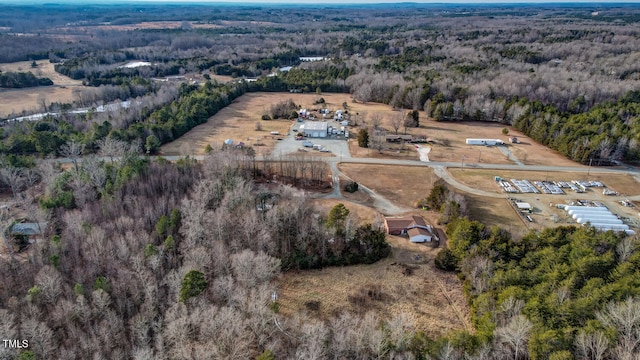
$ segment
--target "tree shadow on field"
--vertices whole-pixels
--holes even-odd
[[[420,129],[433,130],[441,131],[454,132],[460,132],[460,130],[445,128],[434,126],[420,126]]]

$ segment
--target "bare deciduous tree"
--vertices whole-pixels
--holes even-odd
[[[69,159],[73,163],[74,167],[76,173],[80,173],[79,172],[78,160],[82,154],[84,149],[84,144],[79,143],[74,140],[69,141],[61,146],[59,151],[61,156]]]
[[[613,350],[614,356],[619,359],[635,359],[634,356],[640,351],[640,299],[629,297],[626,301],[618,303],[614,302],[608,303],[605,309],[596,314],[597,319],[601,321],[603,325],[614,328],[618,333],[618,340]]]
[[[533,328],[533,324],[523,315],[515,315],[508,324],[503,327],[500,327],[495,330],[496,342],[502,346],[501,351],[513,357],[513,359],[520,359],[527,351],[527,345],[529,338],[530,332]]]
[[[605,334],[600,331],[596,331],[592,333],[587,333],[582,331],[575,337],[575,345],[580,359],[589,360],[600,360],[604,359],[607,353],[609,345],[609,342]]]
[[[391,121],[391,125],[395,132],[395,135],[399,134],[398,133],[398,131],[404,122],[404,118],[403,117],[401,112],[398,113],[392,117]]]
[[[24,184],[24,174],[22,169],[6,164],[0,163],[0,179],[10,187],[14,198],[16,201],[18,198],[18,194]]]

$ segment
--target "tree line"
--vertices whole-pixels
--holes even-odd
[[[33,73],[29,72],[0,72],[0,87],[5,88],[22,88],[53,85],[52,79],[47,78],[40,78],[36,77]]]

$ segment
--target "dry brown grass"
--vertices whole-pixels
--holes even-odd
[[[425,131],[431,139],[435,140],[437,144],[433,146],[429,157],[431,161],[456,162],[461,162],[464,154],[466,163],[477,163],[510,164],[515,162],[508,158],[496,147],[466,145],[466,138],[482,138],[499,139],[508,143],[509,136],[517,136],[521,143],[506,145],[510,152],[521,162],[531,165],[539,165],[552,163],[557,166],[576,166],[574,162],[523,135],[522,133],[509,127],[510,131],[508,136],[502,135],[502,129],[506,126],[502,124],[481,122],[437,122],[432,119],[421,120],[421,125],[425,127]],[[449,140],[449,146],[442,146],[442,140]]]
[[[398,166],[384,165],[378,165],[343,163],[338,166],[341,171],[355,181],[366,186],[387,199],[397,204],[412,208],[416,206],[417,201],[428,196],[433,184],[439,178],[433,174],[433,169],[422,167]]]
[[[324,214],[328,214],[331,209],[336,205],[340,203],[344,204],[346,208],[350,211],[350,214],[356,215],[360,220],[360,225],[367,224],[367,223],[372,224],[377,220],[383,220],[382,216],[376,211],[372,208],[365,205],[359,204],[349,201],[334,199],[314,199],[313,202]]]
[[[391,236],[387,239],[393,248],[393,256],[371,265],[362,265],[311,271],[287,272],[282,275],[280,283],[280,311],[285,315],[301,312],[309,312],[311,316],[323,319],[342,312],[359,312],[363,309],[349,301],[361,289],[376,289],[376,294],[380,295],[368,302],[369,309],[386,319],[403,312],[415,316],[417,328],[434,337],[446,334],[454,330],[471,329],[469,322],[469,310],[463,295],[460,282],[454,274],[441,272],[433,267],[433,259],[438,251],[425,245],[411,244],[404,238]],[[310,304],[320,310],[309,310]],[[409,276],[406,270],[408,267],[412,269]]]
[[[54,82],[54,86],[28,88],[24,89],[13,89],[0,91],[0,117],[6,117],[12,114],[18,114],[24,111],[41,111],[41,99],[45,99],[47,106],[53,102],[69,103],[73,102],[76,98],[74,91],[82,87],[81,82],[70,78],[55,72],[54,65],[48,61],[36,61],[38,68],[31,68],[31,62],[27,61],[11,63],[0,64],[0,71],[25,72],[30,72],[39,77],[48,77]]]
[[[151,29],[177,29],[182,27],[182,21],[154,21],[150,22],[142,22],[133,24],[113,25],[82,26],[66,27],[60,27],[56,29],[63,32],[67,31],[78,32],[102,30],[103,31],[128,31],[144,29],[150,30]],[[204,28],[202,29],[220,28],[225,27],[217,24],[206,24],[195,22],[187,22],[193,28]]]
[[[5,72],[9,71],[14,72],[31,72],[38,77],[49,77],[54,83],[56,85],[70,86],[81,85],[83,81],[72,79],[64,75],[55,72],[54,65],[47,60],[40,60],[35,62],[39,65],[35,68],[31,67],[32,62],[28,61],[0,64],[0,70]]]
[[[12,114],[19,114],[23,111],[34,112],[42,111],[40,99],[44,98],[49,106],[52,102],[71,103],[77,98],[72,88],[64,88],[52,86],[49,87],[40,87],[24,89],[20,89],[5,91],[0,91],[0,117],[8,117]]]
[[[272,104],[291,99],[297,104],[305,108],[318,107],[312,104],[321,96],[314,94],[267,93],[250,93],[242,96],[210,118],[207,123],[198,126],[176,140],[161,147],[161,152],[166,155],[188,154],[203,154],[207,144],[211,144],[215,148],[221,146],[224,140],[230,138],[236,141],[243,141],[246,145],[262,144],[254,147],[258,155],[269,154],[275,148],[277,136],[271,136],[270,131],[277,131],[283,136],[287,134],[296,122],[291,120],[261,120],[262,113],[268,112]],[[349,100],[349,94],[322,94],[329,108],[340,109],[342,102]],[[256,131],[254,127],[258,121],[262,124],[262,131]]]
[[[263,134],[256,134],[254,128],[262,113],[274,103],[290,99],[304,108],[312,109],[322,107],[313,103],[321,97],[325,99],[325,106],[332,111],[343,109],[343,104],[347,103],[347,109],[351,116],[350,132],[355,137],[360,126],[373,127],[372,118],[379,115],[381,120],[380,127],[391,133],[395,132],[391,124],[393,119],[405,115],[406,110],[396,110],[385,104],[373,103],[354,103],[349,94],[302,94],[280,93],[253,93],[242,96],[230,107],[231,112],[222,112],[212,118],[209,122],[198,127],[174,144],[166,145],[163,150],[168,154],[177,154],[183,142],[195,144],[196,152],[201,152],[208,143],[214,142],[219,143],[226,138],[249,137],[259,137]],[[420,128],[406,128],[407,135],[425,136],[434,141],[430,146],[431,150],[429,157],[430,161],[453,162],[461,162],[463,158],[466,164],[478,163],[511,164],[515,163],[513,159],[509,159],[496,147],[470,146],[465,143],[467,137],[500,139],[507,142],[510,136],[518,136],[520,144],[511,144],[507,147],[516,158],[523,163],[535,165],[552,163],[557,166],[568,165],[577,165],[556,152],[536,143],[516,130],[510,129],[509,137],[502,134],[503,124],[480,122],[438,122],[427,118],[424,112],[420,112]],[[353,157],[361,157],[419,159],[418,154],[413,145],[387,144],[381,155],[377,150],[357,147],[357,141],[352,141],[349,146]],[[289,127],[276,126],[263,121],[266,132]],[[269,142],[258,152],[269,153],[274,146],[273,142]],[[230,78],[222,77],[219,81],[228,81]],[[401,128],[399,133],[404,133],[405,129]],[[232,129],[239,129],[235,133]]]

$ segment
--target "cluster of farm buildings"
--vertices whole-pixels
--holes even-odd
[[[523,193],[544,194],[561,195],[565,194],[565,189],[570,189],[577,193],[584,193],[590,188],[603,188],[603,195],[615,195],[616,192],[606,188],[604,184],[598,181],[582,181],[578,180],[568,181],[531,181],[524,179],[510,179],[510,182],[499,177],[494,178],[503,191],[507,193]]]

